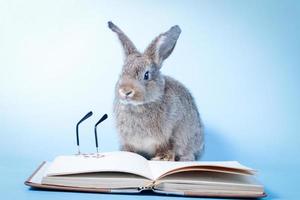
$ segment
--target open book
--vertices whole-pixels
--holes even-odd
[[[40,188],[61,190],[120,193],[137,193],[143,190],[152,190],[158,193],[194,196],[229,197],[261,197],[265,196],[264,189],[262,185],[256,181],[254,175],[255,171],[234,161],[216,162],[204,162],[206,161],[193,162],[148,161],[143,157],[134,153],[120,151],[118,152],[103,153],[100,155],[81,155],[59,156],[52,162],[43,162],[37,170],[28,179],[25,184],[33,187]]]

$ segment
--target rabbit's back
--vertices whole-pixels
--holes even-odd
[[[166,97],[165,98],[167,102],[166,105],[169,105],[170,116],[174,114],[172,121],[174,122],[172,132],[172,140],[174,140],[174,145],[175,153],[179,160],[182,156],[186,157],[180,160],[193,160],[196,158],[198,158],[204,147],[204,138],[203,127],[202,123],[195,101],[193,97],[189,91],[183,84],[169,76],[165,76],[166,83],[165,90]]]

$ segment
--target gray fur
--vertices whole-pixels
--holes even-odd
[[[121,149],[138,153],[150,159],[157,160],[170,160],[189,161],[197,159],[204,149],[204,141],[203,126],[194,100],[191,94],[184,85],[172,78],[161,74],[160,69],[164,60],[170,55],[174,48],[181,31],[179,26],[173,26],[171,29],[155,38],[143,53],[138,52],[133,44],[125,34],[115,25],[109,21],[109,28],[118,34],[120,40],[125,52],[125,60],[121,74],[115,88],[114,112],[116,121],[116,126],[120,135]],[[144,76],[148,70],[149,80],[144,80]]]

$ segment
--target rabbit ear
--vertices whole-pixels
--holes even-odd
[[[108,26],[113,32],[117,33],[118,36],[124,49],[124,50],[126,57],[131,54],[138,53],[138,52],[135,46],[132,42],[124,33],[121,29],[120,29],[114,24],[110,21],[108,22]]]
[[[161,34],[152,41],[145,51],[144,54],[148,56],[154,63],[160,67],[162,63],[172,52],[175,46],[181,32],[180,26],[176,25],[172,27],[166,32]]]

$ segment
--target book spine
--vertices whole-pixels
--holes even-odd
[[[155,185],[155,181],[153,181],[149,182],[146,186],[139,187],[140,192],[141,191],[146,190],[153,190],[153,189]]]
[[[149,190],[153,190],[153,186],[142,186],[144,187],[139,187],[139,191]]]

